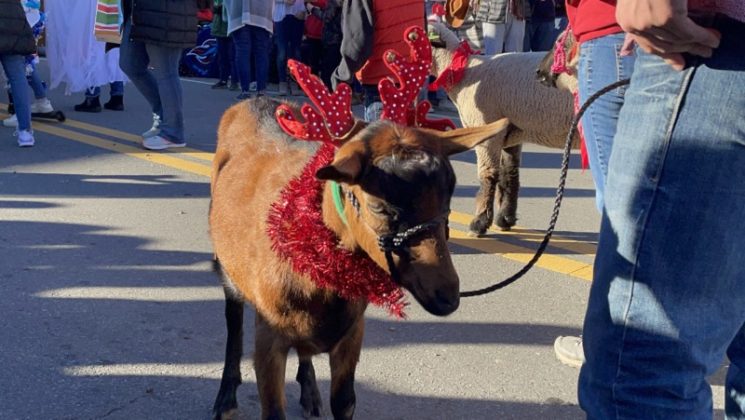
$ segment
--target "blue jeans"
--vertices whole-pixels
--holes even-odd
[[[238,72],[235,57],[235,49],[232,37],[217,37],[217,50],[219,74],[219,80],[222,82],[227,82],[229,78],[232,83],[238,83]]]
[[[726,381],[725,403],[728,419],[745,419],[745,265],[743,261],[745,230],[745,80],[745,24],[719,20],[714,26],[722,33],[721,44],[711,57],[681,72],[674,71],[658,57],[640,52],[620,116],[609,168],[604,213],[584,329],[585,364],[580,373],[579,400],[589,419],[712,419],[712,396],[706,377],[719,369],[726,353],[731,363]]]
[[[555,23],[552,19],[551,21],[539,22],[541,21],[535,22],[531,21],[526,23],[524,44],[523,51],[550,51],[559,34],[555,27]]]
[[[31,130],[31,125],[30,96],[28,92],[28,84],[26,76],[25,57],[21,55],[14,55],[0,54],[0,60],[10,84],[16,116],[18,121],[18,131]]]
[[[582,118],[582,122],[591,171],[596,190],[596,203],[598,210],[602,212],[605,186],[608,172],[608,162],[610,157],[620,109],[623,104],[626,87],[620,87],[600,97],[591,105]],[[624,33],[619,33],[601,37],[584,42],[580,46],[580,53],[578,67],[579,99],[582,104],[591,96],[599,90],[612,83],[630,77],[634,63],[634,56],[619,57],[619,53],[624,42]]]
[[[36,99],[42,99],[46,97],[46,92],[47,88],[45,84],[40,77],[38,69],[38,65],[36,65],[31,73],[28,77],[28,82],[31,87],[33,92]]]
[[[184,143],[184,124],[182,107],[183,97],[181,83],[178,72],[178,66],[182,51],[178,48],[171,48],[130,40],[131,21],[124,26],[120,51],[120,67],[151,106],[153,113],[157,114],[162,118],[159,127],[160,135],[171,141],[178,143]],[[150,71],[149,66],[154,67]]]
[[[109,82],[110,92],[110,96],[123,96],[124,92],[124,83],[121,81]],[[95,98],[100,96],[101,90],[100,86],[91,87],[87,89],[86,88],[85,97]]]
[[[275,22],[275,38],[277,45],[277,61],[278,79],[280,83],[288,81],[287,66],[288,59],[300,60],[300,49],[304,27],[304,21],[296,18],[292,15],[286,15],[281,22]]]
[[[257,92],[262,92],[266,90],[269,67],[269,60],[271,45],[271,40],[270,33],[264,29],[256,26],[246,25],[231,33],[235,48],[235,58],[242,92],[249,92],[249,85],[252,80],[256,80],[257,84]],[[251,64],[253,58],[255,75],[251,75]]]

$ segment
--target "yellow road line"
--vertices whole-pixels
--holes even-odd
[[[82,143],[112,151],[136,158],[196,174],[209,177],[211,172],[211,166],[197,163],[178,158],[170,154],[155,153],[144,150],[140,148],[134,147],[97,137],[66,129],[47,123],[35,123],[33,128],[37,131],[43,132]]]
[[[55,124],[37,122],[34,126],[35,130],[123,154],[140,159],[199,175],[209,177],[211,169],[209,165],[205,165],[193,162],[180,158],[175,154],[154,153],[138,148],[63,128]],[[470,238],[466,232],[451,228],[451,241],[456,244],[488,254],[495,255],[512,260],[525,263],[534,255],[535,250],[504,242],[494,238]],[[545,253],[535,266],[585,280],[592,280],[592,265],[568,258]],[[456,223],[467,225],[470,220],[470,216],[462,213],[451,212],[451,220]],[[540,240],[529,237],[535,233],[529,231],[524,240],[531,241]],[[212,156],[212,153],[202,152],[206,155]],[[569,242],[576,242],[575,245],[581,243],[565,239]]]
[[[142,140],[141,136],[118,130],[91,124],[66,118],[65,122],[56,124],[54,125],[63,125],[103,135],[112,137],[132,143],[141,144]],[[171,152],[176,153],[200,160],[210,162],[212,161],[213,153],[210,153],[186,147],[178,150],[178,152]],[[7,105],[0,102],[0,107],[6,107]],[[36,118],[35,123],[40,121]]]

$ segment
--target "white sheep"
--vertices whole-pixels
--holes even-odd
[[[494,201],[497,188],[499,189],[499,209],[495,223],[505,231],[515,225],[519,184],[519,170],[521,146],[525,142],[556,148],[563,148],[573,115],[573,97],[568,91],[544,86],[536,78],[536,69],[546,54],[541,52],[508,53],[491,56],[473,55],[469,57],[463,78],[445,91],[457,109],[463,126],[468,127],[481,126],[505,117],[509,119],[512,128],[504,135],[496,137],[475,147],[480,188],[476,198],[476,211],[469,228],[473,235],[483,235],[494,220]],[[436,33],[442,42],[433,42],[433,57],[432,74],[438,76],[449,66],[460,41],[456,34],[440,23],[430,24],[430,31]],[[578,147],[578,139],[575,135],[574,148]]]

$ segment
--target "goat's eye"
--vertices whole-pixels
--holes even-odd
[[[370,203],[366,206],[371,212],[377,215],[385,216],[385,215],[389,214],[387,208],[383,205],[379,203]]]

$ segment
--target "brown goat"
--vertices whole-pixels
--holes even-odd
[[[331,371],[331,410],[335,419],[351,419],[355,409],[354,376],[362,345],[366,299],[348,300],[329,288],[321,288],[308,278],[293,271],[290,263],[274,253],[267,230],[267,215],[286,184],[300,173],[313,154],[316,144],[296,140],[283,132],[275,120],[274,111],[280,103],[269,99],[259,98],[234,105],[226,111],[220,123],[211,184],[210,230],[216,258],[222,271],[226,301],[225,314],[228,332],[225,363],[220,389],[213,410],[214,418],[228,418],[237,411],[236,390],[241,381],[243,303],[249,301],[256,310],[254,365],[263,419],[285,419],[284,378],[288,351],[294,347],[300,360],[296,378],[301,386],[300,404],[306,417],[321,415],[322,406],[311,358],[315,354],[329,352]],[[346,224],[336,210],[332,197],[332,183],[325,182],[322,204],[323,223],[338,237],[339,246],[365,255],[386,271],[430,313],[442,316],[452,313],[459,306],[459,281],[447,247],[447,217],[456,178],[447,156],[469,149],[506,129],[507,121],[501,120],[483,127],[460,129],[445,132],[400,126],[389,122],[357,123],[348,140],[337,150],[332,163],[315,172],[318,179],[336,181],[347,194],[343,204]],[[424,224],[432,226],[392,254],[381,251],[377,242],[381,236]]]

